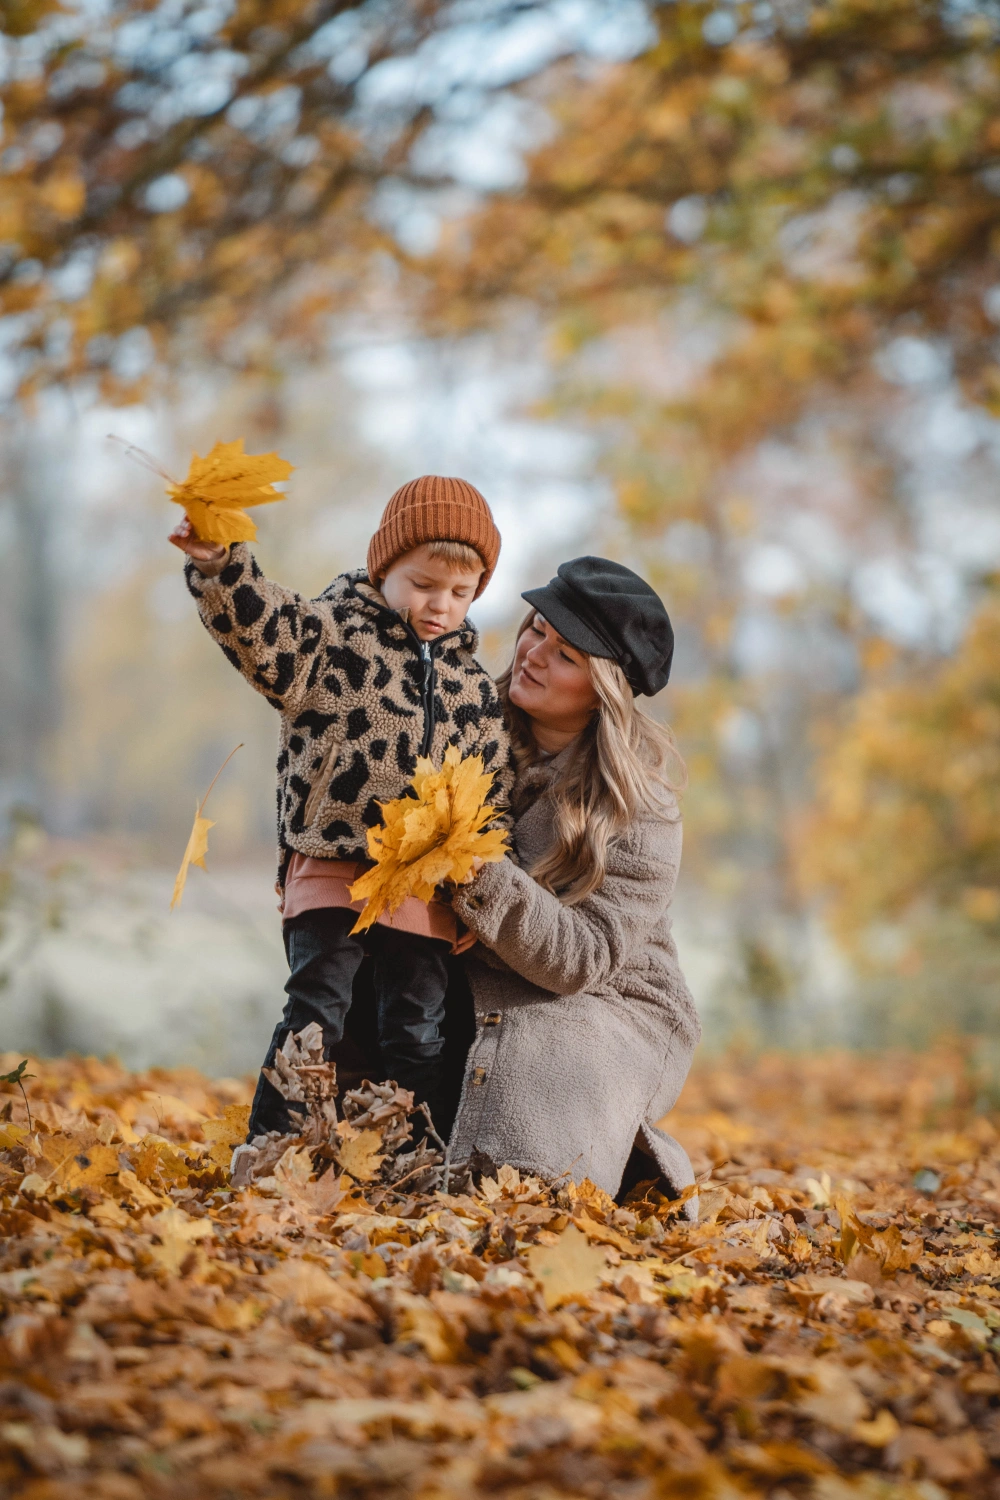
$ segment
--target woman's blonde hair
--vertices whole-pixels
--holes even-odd
[[[686,769],[669,730],[639,708],[622,669],[613,660],[590,656],[585,660],[600,703],[578,740],[566,771],[550,790],[554,803],[554,843],[528,872],[566,905],[578,904],[604,883],[609,847],[643,813],[674,822],[678,815],[676,796],[686,782]],[[509,727],[518,770],[525,769],[539,758],[529,716],[509,700],[513,663],[496,681]],[[518,639],[536,616],[533,609],[520,624]]]

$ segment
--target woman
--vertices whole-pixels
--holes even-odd
[[[467,966],[477,1022],[449,1152],[453,1163],[509,1164],[544,1177],[588,1177],[609,1194],[619,1194],[625,1174],[632,1182],[660,1175],[675,1196],[694,1180],[687,1153],[655,1123],[674,1105],[701,1032],[671,936],[669,909],[680,859],[681,829],[670,767],[682,769],[669,733],[636,707],[635,697],[659,692],[669,675],[674,638],[667,613],[656,593],[627,567],[586,556],[562,565],[548,586],[523,594],[533,610],[521,627],[512,666],[500,681],[520,769],[512,800],[518,860],[486,865],[454,898],[454,909],[469,930]]]

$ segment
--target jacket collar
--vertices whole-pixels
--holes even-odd
[[[369,580],[366,569],[358,569],[347,572],[336,579],[325,592],[324,597],[352,603],[368,614],[388,615],[399,627],[403,634],[412,635],[408,628],[408,620],[399,612],[394,610],[388,605],[380,592]],[[479,647],[479,634],[472,622],[467,619],[458,630],[442,638],[451,644],[474,653]]]

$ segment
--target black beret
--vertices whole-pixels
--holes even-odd
[[[562,564],[548,586],[524,592],[522,596],[554,627],[568,644],[590,655],[617,661],[635,695],[654,695],[668,682],[675,638],[668,614],[656,591],[628,567],[606,559],[586,555]]]

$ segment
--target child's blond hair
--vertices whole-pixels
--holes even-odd
[[[438,539],[426,543],[431,556],[455,567],[470,571],[481,571],[487,566],[477,550],[467,543],[448,539]]]

